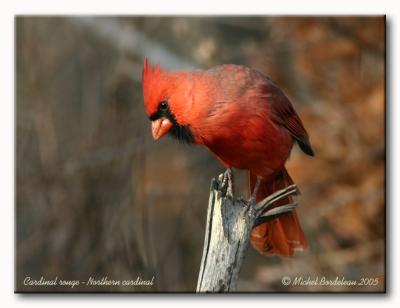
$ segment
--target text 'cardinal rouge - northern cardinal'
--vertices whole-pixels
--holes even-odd
[[[248,170],[250,192],[259,183],[255,197],[258,202],[277,190],[282,189],[293,183],[285,167],[285,163],[289,156],[294,143],[296,141],[304,153],[314,156],[307,132],[289,100],[273,81],[258,71],[239,65],[221,65],[208,70],[180,71],[168,72],[158,65],[153,69],[146,58],[144,62],[142,79],[143,93],[146,111],[152,123],[152,135],[156,141],[168,133],[180,140],[205,146],[214,153],[227,169],[235,168]],[[270,221],[260,223],[252,229],[250,241],[255,249],[263,254],[291,256],[297,250],[303,250],[308,246],[295,210]],[[280,201],[276,206],[292,202],[290,196]]]

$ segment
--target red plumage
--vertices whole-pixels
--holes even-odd
[[[158,66],[154,70],[145,59],[143,71],[143,92],[146,111],[152,121],[153,136],[156,140],[168,132],[181,139],[203,145],[216,155],[226,168],[245,169],[249,171],[249,187],[253,189],[256,177],[263,179],[257,195],[257,202],[272,193],[293,183],[285,168],[285,164],[295,141],[306,154],[313,155],[308,135],[301,121],[287,97],[269,78],[257,71],[244,66],[232,65],[221,65],[206,71],[198,70],[189,72],[183,71],[167,72]],[[251,235],[251,243],[262,254],[292,255],[294,250],[305,249],[307,243],[295,212],[291,212],[276,219],[262,224],[254,228]],[[289,197],[279,202],[285,204],[291,201]]]

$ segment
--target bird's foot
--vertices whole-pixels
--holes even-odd
[[[257,178],[257,180],[255,186],[251,195],[247,202],[249,208],[252,208],[256,206],[257,202],[256,200],[257,194],[258,191],[261,183],[261,178]]]
[[[225,172],[223,173],[223,177],[221,185],[223,187],[227,186],[226,187],[226,196],[233,198],[234,194],[234,181],[233,172],[231,168],[227,168]]]
[[[254,216],[257,217],[257,213],[256,208],[257,203],[256,196],[257,198],[257,193],[259,189],[261,182],[261,178],[257,178],[257,181],[254,188],[252,193],[250,197],[247,201],[247,208],[246,210],[250,216]]]
[[[292,203],[273,207],[274,203],[282,199],[292,195],[296,195],[298,192],[297,185],[293,184],[281,190],[277,191],[256,204],[255,204],[253,208],[255,214],[257,218],[255,225],[259,225],[261,223],[272,220],[284,214],[288,213],[292,211],[297,207],[297,203]]]

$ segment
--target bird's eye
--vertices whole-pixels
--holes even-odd
[[[162,101],[159,106],[159,109],[162,110],[167,110],[168,108],[168,102],[166,101]]]

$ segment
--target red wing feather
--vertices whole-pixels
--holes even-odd
[[[309,140],[309,137],[303,125],[301,120],[297,114],[288,98],[286,97],[280,89],[273,85],[269,85],[268,88],[269,96],[269,100],[271,105],[271,109],[273,116],[273,120],[278,124],[286,128],[291,135],[295,138],[303,152],[311,156],[315,156]]]

